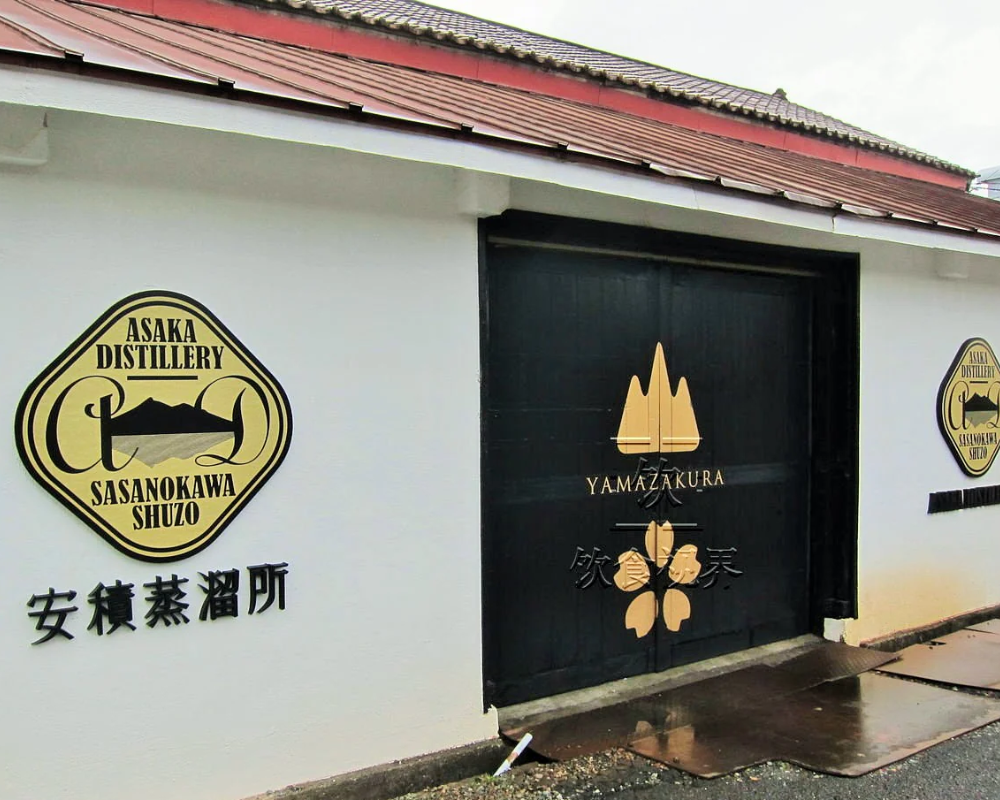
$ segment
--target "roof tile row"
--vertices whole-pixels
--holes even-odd
[[[61,0],[0,0],[0,52],[28,53],[51,62],[69,58],[75,71],[94,65],[118,69],[121,77],[155,75],[202,85],[226,85],[244,99],[275,97],[306,104],[314,110],[349,111],[353,118],[404,120],[429,134],[441,131],[560,157],[575,153],[666,180],[712,182],[723,190],[846,212],[946,227],[977,234],[1000,236],[1000,203],[948,187],[846,165],[693,130],[597,106],[461,78],[298,47],[129,12]]]
[[[917,150],[790,101],[780,91],[770,94],[706,79],[530,32],[412,0],[265,0],[273,4],[282,4],[369,25],[512,56],[612,82],[643,89],[738,114],[748,115],[777,124],[828,136],[969,175],[969,171]]]

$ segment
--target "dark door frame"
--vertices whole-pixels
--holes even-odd
[[[860,382],[859,255],[774,245],[509,210],[500,216],[481,221],[479,257],[480,299],[481,409],[486,409],[490,390],[489,358],[489,290],[488,249],[491,244],[527,244],[542,249],[611,253],[623,256],[684,263],[705,268],[799,275],[810,280],[812,287],[812,329],[811,472],[809,527],[810,581],[810,620],[813,631],[822,635],[823,619],[857,617],[857,574]],[[490,593],[488,547],[481,547],[484,708],[493,704],[495,679],[488,672],[495,641],[488,624],[493,599]],[[481,413],[481,504],[483,541],[490,536],[485,497],[490,488],[485,418]]]

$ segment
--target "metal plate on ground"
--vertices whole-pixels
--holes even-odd
[[[820,684],[784,698],[778,703],[762,703],[742,714],[712,719],[703,723],[634,740],[628,748],[641,755],[703,777],[714,777],[769,760],[789,761],[819,771],[848,776],[861,775],[960,734],[1000,719],[1000,700],[968,695],[872,673],[867,673]]]
[[[776,664],[775,668],[785,672],[794,673],[800,676],[805,686],[812,686],[824,681],[833,680],[859,674],[894,661],[900,656],[896,653],[856,647],[841,643],[826,642],[799,655]]]
[[[516,741],[525,732],[532,732],[531,750],[545,758],[560,760],[598,753],[613,747],[622,747],[638,736],[646,736],[656,730],[681,727],[723,715],[732,714],[764,697],[778,697],[803,688],[803,677],[792,673],[784,673],[771,667],[755,665],[724,675],[711,678],[645,697],[519,729],[503,730],[504,735]]]
[[[967,629],[941,637],[930,642],[911,646],[899,652],[900,660],[878,668],[883,672],[937,682],[983,689],[1000,689],[1000,635]]]
[[[994,619],[968,626],[967,630],[996,634],[1000,635],[1000,619]]]
[[[828,680],[848,676],[883,664],[896,658],[895,654],[852,647],[837,643],[823,642],[794,657],[770,666],[753,665],[729,673],[626,702],[521,728],[504,729],[503,734],[516,741],[527,731],[533,734],[531,749],[545,758],[560,760],[597,753],[613,747],[623,747],[635,739],[649,736],[658,731],[675,731],[690,727],[700,730],[716,719],[749,718],[751,710],[762,705],[780,705],[784,698]]]

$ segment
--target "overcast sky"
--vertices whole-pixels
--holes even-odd
[[[790,100],[974,170],[1000,164],[1000,0],[841,0],[832,3],[813,0],[571,0],[429,0],[435,4],[707,78],[768,92],[784,87]]]

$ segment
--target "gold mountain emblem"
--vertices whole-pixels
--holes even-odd
[[[616,441],[619,451],[625,454],[656,452],[665,453],[688,452],[696,450],[701,441],[686,378],[682,377],[678,382],[676,393],[672,393],[662,344],[657,343],[647,392],[643,392],[639,376],[632,375]]]

